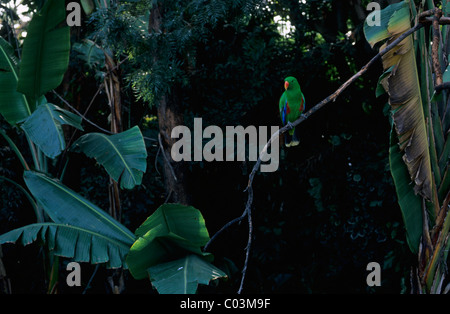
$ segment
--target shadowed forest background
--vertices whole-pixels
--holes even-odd
[[[269,0],[199,1],[161,1],[161,17],[151,16],[151,7],[156,1],[146,0],[137,2],[112,1],[108,11],[97,11],[88,16],[83,12],[81,27],[71,27],[71,50],[69,68],[56,92],[83,114],[90,104],[86,118],[106,129],[110,128],[107,96],[103,90],[90,105],[102,79],[103,68],[95,62],[90,68],[75,44],[88,38],[109,48],[121,63],[117,73],[120,84],[123,131],[137,124],[145,137],[157,139],[159,131],[170,130],[175,124],[192,125],[194,117],[203,117],[203,126],[251,125],[260,126],[280,125],[278,103],[286,76],[296,76],[306,98],[306,111],[332,93],[376,54],[364,38],[363,27],[369,1],[359,0]],[[280,168],[274,173],[258,173],[254,180],[253,225],[253,242],[244,289],[245,293],[401,293],[409,290],[409,272],[416,259],[407,246],[402,218],[391,176],[388,157],[390,125],[386,95],[376,98],[375,89],[382,70],[380,61],[338,97],[299,126],[300,146],[290,148],[280,147]],[[179,181],[173,181],[157,142],[146,139],[147,170],[140,185],[131,190],[121,190],[121,222],[133,231],[164,202],[178,202],[194,206],[201,211],[211,236],[227,222],[242,214],[247,199],[246,188],[253,162],[184,162],[173,165]],[[14,293],[46,293],[47,286],[40,246],[33,244],[28,246],[2,245],[2,260]],[[95,160],[70,152],[70,157],[63,183],[104,209],[109,208],[108,188],[109,178]],[[214,241],[209,249],[216,257],[228,259],[234,263],[230,278],[199,287],[199,293],[236,292],[240,280],[248,234],[247,223],[241,223],[228,229]],[[0,234],[35,221],[27,201],[14,186],[1,183],[0,188]],[[1,36],[16,49],[28,25],[3,2],[0,8]],[[23,183],[20,163],[5,141],[0,139],[0,175]],[[125,293],[155,293],[148,280],[135,280],[125,273]],[[368,262],[378,262],[382,268],[382,287],[368,287],[366,282]],[[105,279],[109,272],[100,266],[86,293],[109,293]],[[94,270],[94,266],[82,264],[82,288],[69,288],[63,282],[58,285],[58,293],[81,293]],[[1,116],[0,125],[19,146],[26,146],[25,140]],[[149,41],[140,33],[142,28],[167,34]],[[48,100],[68,110],[55,94],[48,93]],[[24,2],[32,10],[42,6],[44,0]],[[85,132],[99,132],[98,128],[83,122]],[[147,24],[136,24],[136,16],[148,16]],[[61,171],[61,165],[56,163],[49,166],[54,173]],[[171,142],[166,137],[163,141],[167,155]],[[65,267],[60,267],[61,282],[67,274]],[[378,1],[382,7],[398,1]],[[66,139],[72,138],[73,130],[66,129]]]

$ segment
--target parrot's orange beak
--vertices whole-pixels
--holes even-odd
[[[287,81],[286,80],[284,86],[285,90],[287,90],[289,86],[289,82]]]

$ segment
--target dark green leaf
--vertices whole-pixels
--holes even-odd
[[[186,206],[178,204],[164,204],[155,211],[135,232],[138,238],[131,248],[128,256],[127,261],[131,274],[137,279],[142,279],[146,277],[148,268],[162,262],[166,262],[188,252],[204,255],[201,249],[208,241],[209,237],[201,212],[191,206]]]
[[[208,285],[210,281],[222,277],[226,277],[225,273],[216,267],[195,254],[191,254],[180,259],[150,267],[148,270],[151,282],[160,294],[194,294],[197,290],[198,284]]]
[[[17,92],[18,76],[18,61],[11,46],[0,36],[0,112],[11,125],[13,125],[29,116],[32,111],[24,94]]]
[[[65,149],[66,145],[64,135],[62,128],[62,124],[70,125],[81,130],[83,130],[80,117],[55,105],[49,103],[39,105],[32,115],[27,118],[21,127],[32,141],[40,148],[45,155],[51,158],[55,158]]]
[[[0,244],[18,242],[23,245],[28,245],[38,240],[47,244],[48,247],[55,255],[70,258],[77,262],[88,262],[93,264],[100,263],[105,263],[108,268],[126,267],[125,257],[129,250],[129,243],[122,242],[111,238],[98,232],[60,223],[36,223],[12,230],[0,236]]]
[[[133,234],[125,227],[105,212],[89,201],[57,181],[42,174],[30,171],[25,171],[24,178],[26,184],[32,194],[40,203],[47,214],[55,222],[75,226],[98,233],[117,241],[125,243],[131,246],[135,238]]]
[[[95,158],[101,165],[103,165],[108,173],[115,181],[120,183],[121,188],[131,189],[137,185],[141,184],[143,174],[146,170],[146,160],[147,154],[145,145],[142,134],[138,126],[136,126],[126,131],[109,136],[101,133],[93,133],[85,134],[76,141],[71,149],[76,152],[83,152],[89,157]]]
[[[39,12],[34,14],[32,19],[27,29],[27,36],[24,42],[17,90],[28,96],[33,102],[43,95],[47,92],[57,87],[61,82],[68,65],[70,50],[70,31],[68,26],[64,26],[60,27],[59,25],[65,23],[66,13],[64,1],[56,0],[47,0],[43,8]]]
[[[395,187],[406,230],[406,236],[409,247],[413,253],[417,253],[422,233],[422,198],[415,194],[408,171],[402,157],[395,134],[395,130],[391,130],[391,140],[389,152],[390,167],[392,176],[394,180]]]

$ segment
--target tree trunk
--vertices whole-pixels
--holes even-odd
[[[183,115],[178,97],[179,93],[177,88],[172,86],[171,91],[164,94],[157,103],[157,112],[159,124],[161,149],[164,156],[164,175],[166,194],[167,192],[166,202],[174,202],[186,205],[190,205],[190,195],[187,191],[186,176],[187,178],[187,166],[185,162],[174,162],[171,156],[171,150],[175,140],[171,138],[172,129],[178,125],[183,125]],[[148,32],[163,33],[162,24],[164,10],[161,4],[154,6],[150,12]],[[158,52],[154,50],[154,63],[158,62]]]
[[[171,149],[176,140],[171,138],[172,129],[178,125],[183,125],[183,117],[176,98],[175,91],[174,89],[172,95],[163,95],[158,104],[158,119],[159,123],[161,144],[164,156],[164,171],[165,187],[167,195],[166,203],[168,201],[189,205],[191,200],[190,195],[187,191],[186,176],[187,178],[187,166],[185,162],[181,161],[175,163],[171,156]]]
[[[105,90],[107,94],[109,102],[111,115],[111,132],[115,134],[123,131],[121,101],[121,89],[119,72],[118,67],[112,57],[105,52],[105,64],[107,72],[107,76],[105,78]],[[120,222],[122,213],[120,197],[120,189],[118,183],[110,175],[108,188],[110,205],[109,212],[113,218]],[[125,289],[123,274],[122,269],[116,269],[114,270],[109,270],[107,280],[113,294],[121,294]]]
[[[105,88],[111,108],[111,132],[115,134],[123,131],[122,123],[121,106],[120,83],[118,70],[116,64],[112,58],[112,57],[105,53],[105,65],[108,73],[105,79]],[[110,177],[109,189],[110,209],[110,215],[120,222],[121,220],[121,210],[120,197],[118,183]]]

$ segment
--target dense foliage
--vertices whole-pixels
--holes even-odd
[[[283,79],[290,75],[297,77],[305,95],[307,110],[333,92],[375,54],[362,34],[367,1],[313,0],[294,3],[288,0],[178,1],[111,1],[107,8],[98,7],[90,16],[83,13],[83,26],[71,28],[71,48],[69,66],[62,83],[56,90],[69,103],[82,113],[89,107],[86,118],[109,130],[108,95],[103,91],[91,102],[107,71],[101,54],[98,61],[87,65],[84,50],[78,45],[88,38],[110,54],[120,66],[123,125],[124,131],[138,125],[145,137],[157,139],[160,127],[157,109],[162,95],[174,95],[185,125],[192,125],[194,117],[202,117],[204,125],[279,125],[278,100],[283,90]],[[388,157],[390,125],[388,115],[387,96],[375,98],[375,90],[382,68],[379,62],[335,101],[322,109],[299,127],[300,145],[292,150],[280,146],[281,158],[279,171],[257,174],[254,184],[254,238],[244,291],[248,292],[351,293],[396,293],[409,291],[409,271],[415,260],[406,243],[404,227],[391,176]],[[210,236],[227,222],[241,214],[246,202],[245,190],[253,162],[201,162],[190,162],[183,170],[191,205],[201,210]],[[140,185],[131,190],[121,190],[122,224],[133,231],[171,196],[165,189],[163,171],[165,161],[155,140],[146,140],[147,168]],[[3,245],[3,262],[14,292],[42,293],[48,289],[47,274],[41,270],[46,266],[38,246],[34,244],[26,247]],[[216,266],[229,274],[229,279],[209,286],[199,286],[199,292],[235,292],[239,285],[248,231],[245,224],[233,226],[212,243],[210,250],[216,258]],[[102,209],[109,208],[108,189],[109,178],[102,166],[81,154],[67,152],[70,156],[63,183]],[[33,210],[15,185],[2,180],[0,203],[0,233],[34,222]],[[22,169],[8,143],[0,139],[0,175],[22,183]],[[105,279],[111,271],[82,265],[86,281],[96,272],[87,292],[109,292]],[[1,37],[16,46],[11,27],[21,19],[3,6]],[[374,261],[382,266],[382,287],[368,287],[366,265]],[[23,149],[26,160],[31,159],[19,129],[13,128],[2,118],[0,126]],[[153,292],[148,282],[138,281],[126,272],[125,292]],[[159,3],[162,14],[160,25],[151,25],[150,13]],[[49,164],[49,172],[55,175],[61,174],[64,164]],[[46,98],[59,106],[65,106],[55,94],[49,93]],[[57,291],[67,293],[81,291],[60,284]],[[45,1],[26,1],[32,10],[41,7]],[[100,132],[96,126],[83,122],[85,132]],[[63,258],[59,271],[63,282],[66,262]],[[66,138],[71,138],[73,130],[66,130]]]

